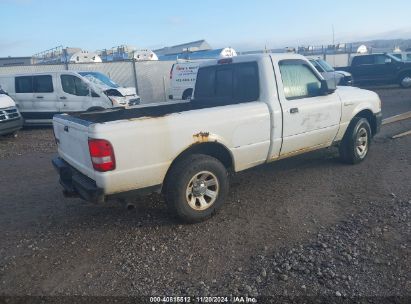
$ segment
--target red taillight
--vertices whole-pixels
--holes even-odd
[[[104,172],[114,170],[116,165],[115,160],[114,151],[110,142],[106,140],[100,139],[89,139],[88,143],[89,145],[89,150],[93,166],[96,171]]]

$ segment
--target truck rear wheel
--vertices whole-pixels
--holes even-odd
[[[356,164],[364,160],[368,153],[371,141],[372,134],[370,125],[367,119],[359,117],[354,117],[349,125],[341,143],[339,149],[340,159],[344,162],[350,164]]]
[[[167,177],[166,184],[166,200],[170,210],[182,220],[189,223],[200,222],[212,216],[223,204],[228,191],[228,174],[226,169],[220,161],[208,155],[197,154],[193,154],[180,161],[173,166]]]

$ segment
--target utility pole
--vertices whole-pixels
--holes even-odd
[[[136,72],[135,55],[135,51],[133,51],[132,56],[132,64],[134,80],[134,84],[136,89],[136,94],[139,95],[138,84]]]
[[[63,48],[63,52],[64,60],[65,68],[66,70],[70,69],[68,67],[68,59],[67,48]]]

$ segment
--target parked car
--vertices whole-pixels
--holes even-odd
[[[184,61],[182,62],[178,62],[172,65],[170,72],[170,89],[169,100],[186,100],[191,99],[196,80],[197,74],[198,69],[201,61]]]
[[[349,73],[345,71],[337,71],[324,60],[320,58],[310,58],[309,60],[312,65],[317,69],[326,80],[334,81],[336,85],[349,86],[353,85],[353,81],[351,73]]]
[[[19,112],[13,99],[9,96],[8,96],[6,92],[0,88],[0,135],[8,135],[17,136],[17,131],[22,128],[23,124],[23,119]]]
[[[59,72],[39,73],[30,73],[14,75],[0,75],[0,83],[2,86],[16,102],[22,115],[23,115],[26,124],[39,124],[50,123],[54,114],[63,113],[102,110],[115,107],[126,107],[132,105],[138,104],[140,100],[134,88],[122,88],[102,73],[96,72],[84,72],[63,71]]]
[[[61,184],[66,194],[81,197],[86,200],[100,203],[112,198],[120,197],[124,198],[147,192],[162,191],[170,209],[184,221],[195,222],[203,220],[214,214],[222,205],[228,192],[229,172],[238,172],[255,166],[334,145],[339,147],[340,157],[344,162],[355,164],[364,160],[368,154],[372,137],[379,131],[381,123],[381,101],[376,93],[352,87],[336,87],[334,82],[327,83],[304,56],[292,54],[262,54],[235,57],[204,63],[199,69],[192,101],[163,103],[124,110],[66,115],[55,115],[53,124],[59,155],[52,161],[59,174]]]
[[[343,70],[351,73],[356,84],[363,85],[372,84],[370,85],[383,84],[397,84],[404,88],[411,88],[411,62],[405,62],[387,53],[381,54],[359,55],[352,58],[351,65],[347,67],[337,68],[337,70]]]

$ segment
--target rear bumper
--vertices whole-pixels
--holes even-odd
[[[91,179],[72,167],[65,161],[59,157],[55,157],[52,161],[53,165],[59,174],[60,178],[59,181],[64,189],[63,193],[67,196],[76,197],[76,196],[88,201],[95,203],[101,203],[105,201],[104,191],[96,185],[95,181]]]
[[[59,181],[63,188],[63,192],[66,197],[79,197],[87,201],[94,203],[103,203],[110,200],[116,199],[120,199],[124,200],[138,196],[141,196],[156,192],[161,192],[161,185],[157,185],[139,189],[109,195],[105,195],[103,189],[98,187],[95,181],[78,171],[61,158],[58,156],[52,159],[52,163],[59,175]]]
[[[382,112],[378,112],[380,113],[375,114],[375,119],[376,123],[374,135],[380,132],[382,123]]]
[[[23,124],[23,120],[22,117],[20,117],[15,119],[3,121],[0,122],[0,135],[4,135],[12,133],[22,128]]]

